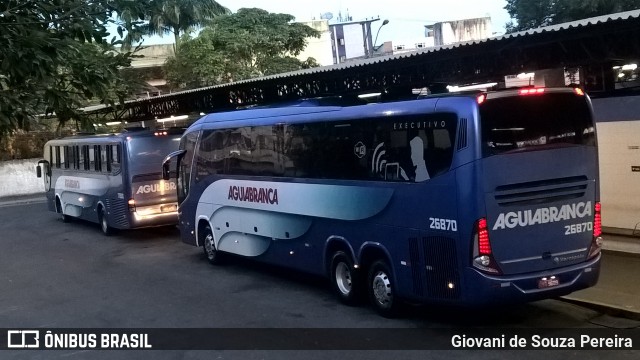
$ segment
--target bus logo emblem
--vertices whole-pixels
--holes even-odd
[[[354,148],[354,152],[357,157],[359,158],[363,158],[366,154],[366,147],[363,143],[359,141],[359,142],[355,144]]]

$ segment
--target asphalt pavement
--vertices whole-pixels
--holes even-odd
[[[600,310],[611,315],[620,316],[640,321],[640,237],[625,236],[605,233],[603,237],[603,255],[599,280],[596,286],[570,294],[562,299]]]
[[[603,253],[600,277],[596,286],[576,292],[562,298],[565,301],[592,308],[610,315],[640,321],[640,237],[605,233],[603,237]],[[0,197],[0,207],[36,203],[45,201],[44,195],[39,194],[24,196]]]

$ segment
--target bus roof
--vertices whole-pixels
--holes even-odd
[[[147,129],[148,128],[141,129],[126,130],[120,133],[100,134],[86,134],[81,133],[76,135],[69,136],[50,140],[46,143],[81,142],[89,141],[94,142],[104,142],[104,143],[123,140],[127,138],[137,138],[154,136],[158,136],[159,134],[166,135],[182,135],[185,129],[183,128],[172,128],[155,130]]]
[[[559,88],[517,88],[492,91],[476,91],[460,93],[449,93],[424,96],[418,96],[414,99],[351,105],[347,103],[340,107],[334,102],[326,102],[302,101],[243,109],[208,114],[193,123],[187,131],[200,128],[204,126],[208,128],[223,128],[231,126],[254,126],[274,124],[278,122],[285,122],[300,123],[320,120],[327,121],[336,121],[361,118],[406,115],[434,112],[439,100],[448,99],[459,103],[460,109],[477,103],[479,94],[485,94],[487,100],[498,98],[524,95],[522,91],[528,89],[543,89],[544,94],[576,92],[575,88],[567,87]]]
[[[322,119],[326,121],[348,120],[353,118],[374,117],[417,113],[433,111],[437,100],[431,99],[415,100],[390,102],[386,103],[372,103],[363,105],[347,106],[292,106],[268,108],[258,108],[209,114],[196,121],[187,131],[206,125],[225,127],[232,123],[240,125],[267,125],[281,121],[304,122]]]

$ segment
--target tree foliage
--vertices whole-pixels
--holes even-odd
[[[294,17],[287,14],[270,13],[264,10],[255,8],[242,8],[237,13],[216,17],[195,39],[183,38],[176,56],[166,61],[167,80],[176,88],[191,88],[212,85],[318,66],[312,57],[303,62],[295,58],[305,48],[308,37],[319,37],[319,32],[303,24],[292,22]]]
[[[182,35],[187,34],[193,29],[203,26],[207,22],[220,15],[229,14],[229,10],[214,0],[149,0],[148,4],[143,10],[139,17],[144,19],[144,21],[135,20],[130,12],[123,13],[119,18],[123,23],[121,29],[128,31],[128,35],[125,41],[125,45],[129,46],[133,43],[142,40],[143,36],[156,35],[166,35],[170,34],[174,36],[176,49]]]
[[[119,0],[0,0],[0,99],[0,134],[17,129],[29,129],[29,119],[41,113],[55,113],[62,124],[70,119],[82,120],[82,115],[77,109],[89,99],[96,98],[105,103],[122,102],[130,89],[129,84],[120,76],[119,69],[130,64],[132,54],[113,51],[119,42],[108,33],[107,26],[114,14],[126,10],[132,12],[145,5],[145,1]]]
[[[551,25],[619,12],[631,10],[640,8],[640,0],[531,0],[507,0],[507,4],[505,8],[514,21],[507,24],[507,32],[521,31],[539,27]]]

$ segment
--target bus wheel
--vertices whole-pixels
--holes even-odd
[[[208,225],[205,229],[205,236],[203,242],[203,247],[204,253],[209,263],[215,265],[219,265],[221,262],[221,255],[215,247],[214,237],[212,233],[211,229]]]
[[[58,198],[56,198],[56,209],[59,214],[60,214],[60,220],[61,218],[62,222],[67,223],[70,221],[70,217],[64,214],[61,204],[60,199]]]
[[[338,251],[333,255],[331,263],[331,277],[330,277],[333,290],[341,302],[347,305],[357,305],[361,299],[361,291],[362,285],[350,256],[342,251]]]
[[[400,301],[395,297],[392,281],[392,274],[389,266],[384,260],[378,260],[371,265],[368,274],[368,290],[370,301],[371,303],[379,314],[385,317],[393,317],[397,316],[400,305]]]
[[[111,235],[113,232],[113,228],[109,225],[107,217],[106,217],[102,208],[99,208],[98,213],[99,221],[103,234],[107,236]]]

